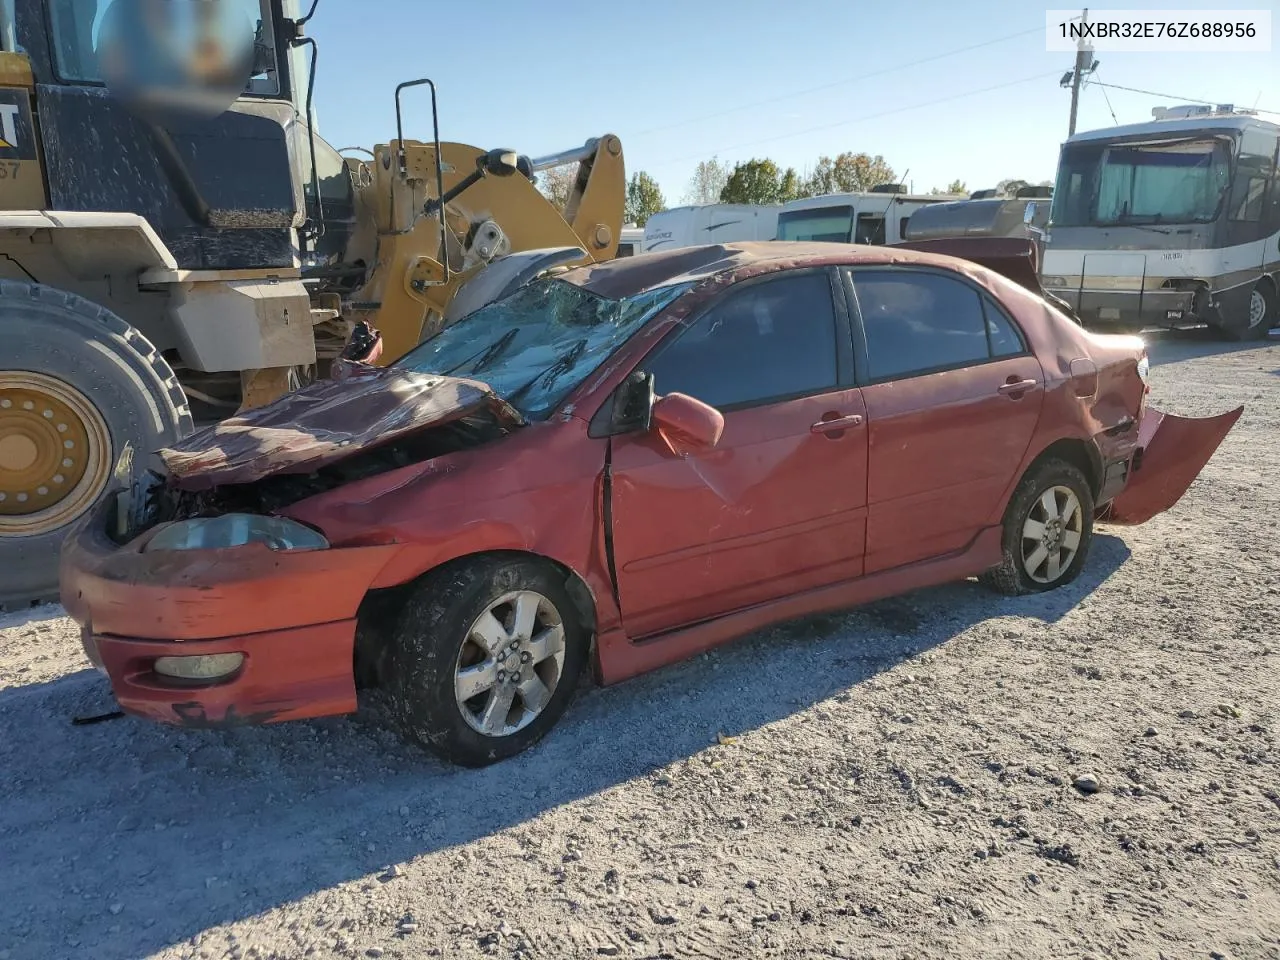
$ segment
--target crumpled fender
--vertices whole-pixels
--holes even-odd
[[[1213,417],[1189,418],[1172,415],[1149,406],[1145,409],[1140,423],[1135,466],[1126,485],[1100,519],[1113,524],[1134,525],[1143,523],[1177,503],[1200,473],[1243,412],[1243,406]]]

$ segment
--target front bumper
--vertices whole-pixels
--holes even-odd
[[[124,712],[158,722],[196,728],[252,725],[348,713],[356,709],[356,695],[352,664],[355,623],[354,619],[293,629],[199,641],[153,641],[94,634],[86,629],[81,638],[87,657],[109,677],[115,698]],[[157,674],[152,667],[158,657],[199,656],[239,652],[246,658],[237,672],[227,679],[210,683],[182,683]]]
[[[367,590],[396,548],[392,546],[353,547],[301,552],[277,552],[260,545],[214,550],[142,552],[148,534],[120,547],[105,535],[105,509],[75,527],[64,543],[61,560],[61,590],[64,607],[82,626],[86,656],[107,675],[122,710],[159,721],[189,726],[240,725],[345,713],[355,709],[354,642],[357,612]],[[209,655],[240,652],[245,660],[234,676],[216,681],[178,681],[157,674],[153,667],[158,657]]]
[[[1118,326],[1128,328],[1155,327],[1171,327],[1194,322],[1194,292],[1187,290],[1112,291],[1084,290],[1067,288],[1046,288],[1050,293],[1066,302],[1087,327]]]

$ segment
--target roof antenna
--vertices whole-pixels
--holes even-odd
[[[888,203],[882,212],[881,219],[886,219],[889,211],[893,203],[897,198],[897,194],[893,194]],[[906,183],[910,171],[909,167],[902,177],[901,182]]]

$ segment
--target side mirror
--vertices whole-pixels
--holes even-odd
[[[657,400],[652,407],[651,425],[675,454],[683,456],[696,450],[714,448],[720,440],[724,426],[724,419],[720,411],[692,397],[678,393],[670,393]]]
[[[1036,202],[1032,201],[1027,203],[1024,209],[1023,221],[1024,225],[1030,225],[1033,221],[1037,211],[1037,207]]]
[[[637,370],[631,373],[614,394],[609,432],[617,434],[635,431],[648,431],[651,426],[652,411],[655,405],[654,375]]]

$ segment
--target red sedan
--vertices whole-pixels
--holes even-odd
[[[62,558],[62,602],[83,626],[87,656],[106,673],[125,712],[187,727],[270,722],[354,711],[358,686],[381,686],[404,734],[459,764],[482,765],[528,748],[561,716],[586,666],[606,685],[678,660],[771,623],[974,575],[1004,594],[1050,590],[1074,580],[1086,562],[1095,518],[1138,523],[1176,503],[1242,412],[1195,421],[1147,409],[1148,360],[1140,338],[1089,334],[1038,292],[1029,245],[960,244],[969,260],[912,250],[777,242],[682,249],[549,274],[499,290],[490,281],[488,303],[388,367],[363,367],[201,432],[161,454],[167,471],[150,489],[126,489],[69,537]]]

